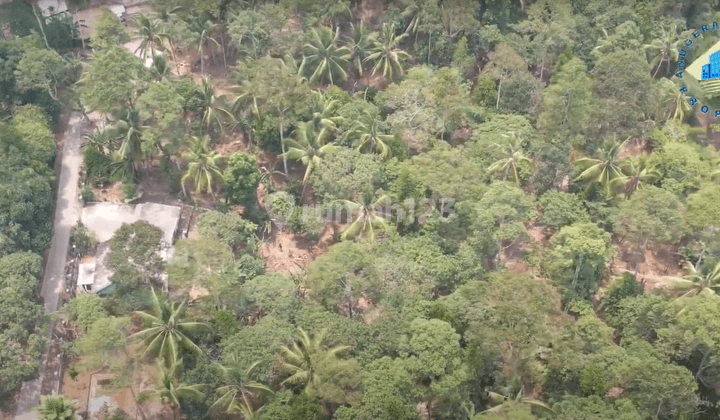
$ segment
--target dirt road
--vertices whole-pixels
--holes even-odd
[[[62,155],[62,161],[58,184],[56,205],[54,219],[54,231],[45,268],[41,292],[46,312],[51,313],[57,311],[60,297],[64,287],[65,267],[71,228],[77,224],[80,212],[78,193],[79,170],[82,162],[81,146],[83,137],[88,126],[80,113],[74,111],[70,117],[64,137],[64,145]],[[41,362],[39,379],[23,383],[18,400],[18,406],[16,420],[34,420],[38,418],[32,409],[39,403],[40,388],[44,374],[47,352]]]

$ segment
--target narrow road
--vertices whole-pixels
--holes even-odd
[[[51,313],[57,311],[60,297],[64,289],[65,267],[69,244],[70,231],[77,223],[80,211],[78,199],[78,192],[79,172],[82,161],[81,147],[83,136],[88,125],[80,113],[74,111],[70,117],[64,137],[64,144],[57,193],[54,221],[54,234],[52,238],[47,260],[40,294],[43,299],[46,312]],[[39,404],[40,389],[44,375],[47,353],[41,359],[39,379],[23,383],[18,400],[16,420],[34,420],[38,419],[33,409]]]

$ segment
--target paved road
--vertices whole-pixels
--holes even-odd
[[[41,292],[46,312],[51,313],[57,311],[60,297],[64,288],[65,266],[71,228],[77,224],[80,210],[78,199],[78,191],[79,171],[82,161],[82,155],[80,149],[83,137],[87,128],[87,123],[79,112],[73,112],[70,117],[64,139],[61,169],[58,186],[54,222],[54,230],[44,274]],[[23,383],[19,396],[16,420],[36,420],[37,417],[33,410],[38,403],[46,358],[46,353],[41,360],[40,377],[36,380]]]

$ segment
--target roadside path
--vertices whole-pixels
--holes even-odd
[[[70,116],[64,136],[64,145],[61,157],[62,161],[57,191],[57,199],[54,218],[54,234],[52,238],[47,260],[40,294],[44,301],[44,308],[47,313],[57,312],[60,296],[64,290],[65,267],[69,244],[70,231],[77,223],[80,211],[78,199],[78,192],[79,172],[82,161],[81,145],[88,123],[79,112],[73,112]],[[33,408],[39,404],[40,389],[44,375],[47,356],[47,350],[40,363],[40,374],[38,379],[23,383],[18,400],[16,420],[38,420]]]

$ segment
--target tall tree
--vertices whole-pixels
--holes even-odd
[[[527,72],[527,64],[523,59],[513,48],[506,44],[500,44],[492,55],[490,60],[483,70],[483,73],[488,75],[497,81],[497,89],[496,108],[499,108],[503,85],[509,78],[519,74]]]
[[[230,356],[226,358],[225,364],[217,366],[221,373],[224,385],[216,389],[217,400],[210,408],[218,407],[229,413],[246,415],[247,411],[253,411],[253,402],[265,395],[274,395],[274,393],[270,388],[263,384],[252,381],[253,370],[257,368],[259,362],[254,363],[245,369],[232,353]]]
[[[205,74],[205,54],[209,48],[214,62],[214,50],[221,47],[220,43],[213,37],[218,29],[216,24],[213,23],[209,18],[204,15],[199,15],[192,20],[190,27],[192,35],[191,43],[195,46],[200,57],[201,63],[201,74]]]
[[[310,84],[327,80],[331,84],[335,84],[335,81],[346,80],[347,76],[346,68],[353,52],[347,47],[339,47],[338,42],[340,33],[339,29],[335,31],[326,27],[322,27],[318,29],[312,29],[312,38],[311,42],[303,46],[303,58],[299,70],[300,75],[309,75]]]
[[[644,51],[648,53],[653,57],[649,67],[655,69],[652,77],[656,77],[663,65],[666,64],[666,68],[665,73],[667,74],[670,70],[671,63],[678,61],[680,47],[683,40],[678,37],[676,24],[672,23],[667,27],[661,29],[658,33],[658,37],[654,39],[643,47]]]
[[[509,135],[504,135],[506,142],[502,144],[498,143],[493,143],[496,149],[500,151],[502,157],[498,160],[488,167],[488,171],[494,173],[502,173],[502,181],[506,181],[510,177],[515,184],[520,184],[519,168],[525,165],[532,165],[531,161],[524,153],[522,147],[523,140],[514,132]]]
[[[581,158],[575,162],[580,165],[590,165],[578,175],[575,180],[578,181],[588,182],[592,184],[600,184],[603,188],[607,197],[611,196],[612,181],[623,176],[620,164],[619,154],[624,147],[628,143],[629,139],[619,143],[614,140],[607,142],[604,148],[597,151],[598,158]]]
[[[223,95],[216,95],[214,86],[208,78],[204,77],[201,85],[197,91],[197,96],[199,100],[199,104],[202,114],[202,121],[203,127],[208,133],[211,128],[216,127],[222,135],[225,131],[224,125],[226,121],[234,121],[234,117],[231,111],[226,105],[226,97]]]
[[[189,385],[182,383],[178,383],[176,377],[179,373],[181,362],[180,360],[173,362],[169,367],[159,359],[157,359],[158,371],[158,386],[151,390],[145,391],[139,395],[140,402],[153,398],[158,398],[164,403],[169,405],[172,411],[174,420],[179,417],[179,411],[181,404],[181,399],[192,399],[201,400],[205,397],[203,391],[206,385],[200,384]]]
[[[298,326],[298,331],[299,337],[290,347],[286,346],[282,346],[280,350],[281,360],[281,368],[291,375],[281,383],[286,384],[308,386],[321,379],[317,374],[316,369],[316,364],[326,359],[336,360],[343,352],[350,350],[351,346],[338,346],[329,348],[325,348],[325,342],[327,335],[327,330],[323,330],[319,334],[312,336]]]
[[[210,139],[207,135],[199,137],[193,136],[190,141],[189,149],[183,154],[183,158],[186,162],[188,166],[186,172],[181,179],[181,181],[184,193],[187,194],[185,188],[186,185],[190,180],[195,188],[194,193],[197,194],[204,192],[214,197],[214,182],[223,180],[223,174],[219,167],[222,156],[218,153],[210,149]]]
[[[364,22],[360,22],[357,26],[353,24],[351,27],[351,33],[348,40],[348,47],[351,51],[351,59],[359,76],[363,76],[363,64],[366,57],[375,40],[374,35],[366,25]]]
[[[148,57],[154,57],[157,50],[161,51],[165,49],[164,41],[170,38],[164,31],[160,21],[142,13],[133,20],[137,26],[135,39],[142,41],[134,53],[140,52],[140,57],[144,60]]]
[[[408,35],[406,33],[396,37],[394,24],[390,25],[384,23],[380,35],[376,36],[369,54],[363,61],[374,62],[373,73],[380,73],[389,80],[393,80],[395,76],[403,76],[404,72],[404,61],[411,58],[409,54],[398,48],[398,44]]]
[[[388,220],[390,209],[387,208],[389,201],[389,196],[381,193],[376,199],[370,191],[365,191],[360,201],[356,202],[348,200],[344,200],[339,203],[347,209],[349,215],[353,218],[352,222],[343,232],[341,236],[341,240],[348,240],[360,237],[365,237],[371,241],[375,240],[377,231],[386,232],[390,229],[390,224]]]
[[[170,367],[170,371],[163,372],[163,383],[169,378],[173,378],[179,356],[180,346],[201,354],[202,350],[190,339],[190,334],[209,328],[206,323],[190,321],[186,319],[187,306],[185,302],[178,303],[174,302],[169,302],[167,298],[158,296],[154,289],[151,289],[153,308],[148,312],[135,312],[138,316],[149,324],[142,330],[130,336],[129,338],[140,338],[146,342],[147,346],[141,357],[151,354],[163,358],[166,365]]]
[[[346,137],[353,141],[358,151],[369,151],[377,153],[384,159],[390,158],[392,153],[388,143],[394,139],[394,135],[384,133],[381,128],[379,119],[373,112],[366,110],[355,122],[352,126],[351,130],[347,132]]]
[[[323,130],[316,134],[311,125],[306,123],[298,126],[295,131],[294,135],[294,139],[285,139],[284,144],[288,149],[283,155],[288,159],[301,161],[306,167],[303,183],[306,183],[315,169],[321,162],[325,155],[337,147],[331,143],[326,143],[326,137]]]

